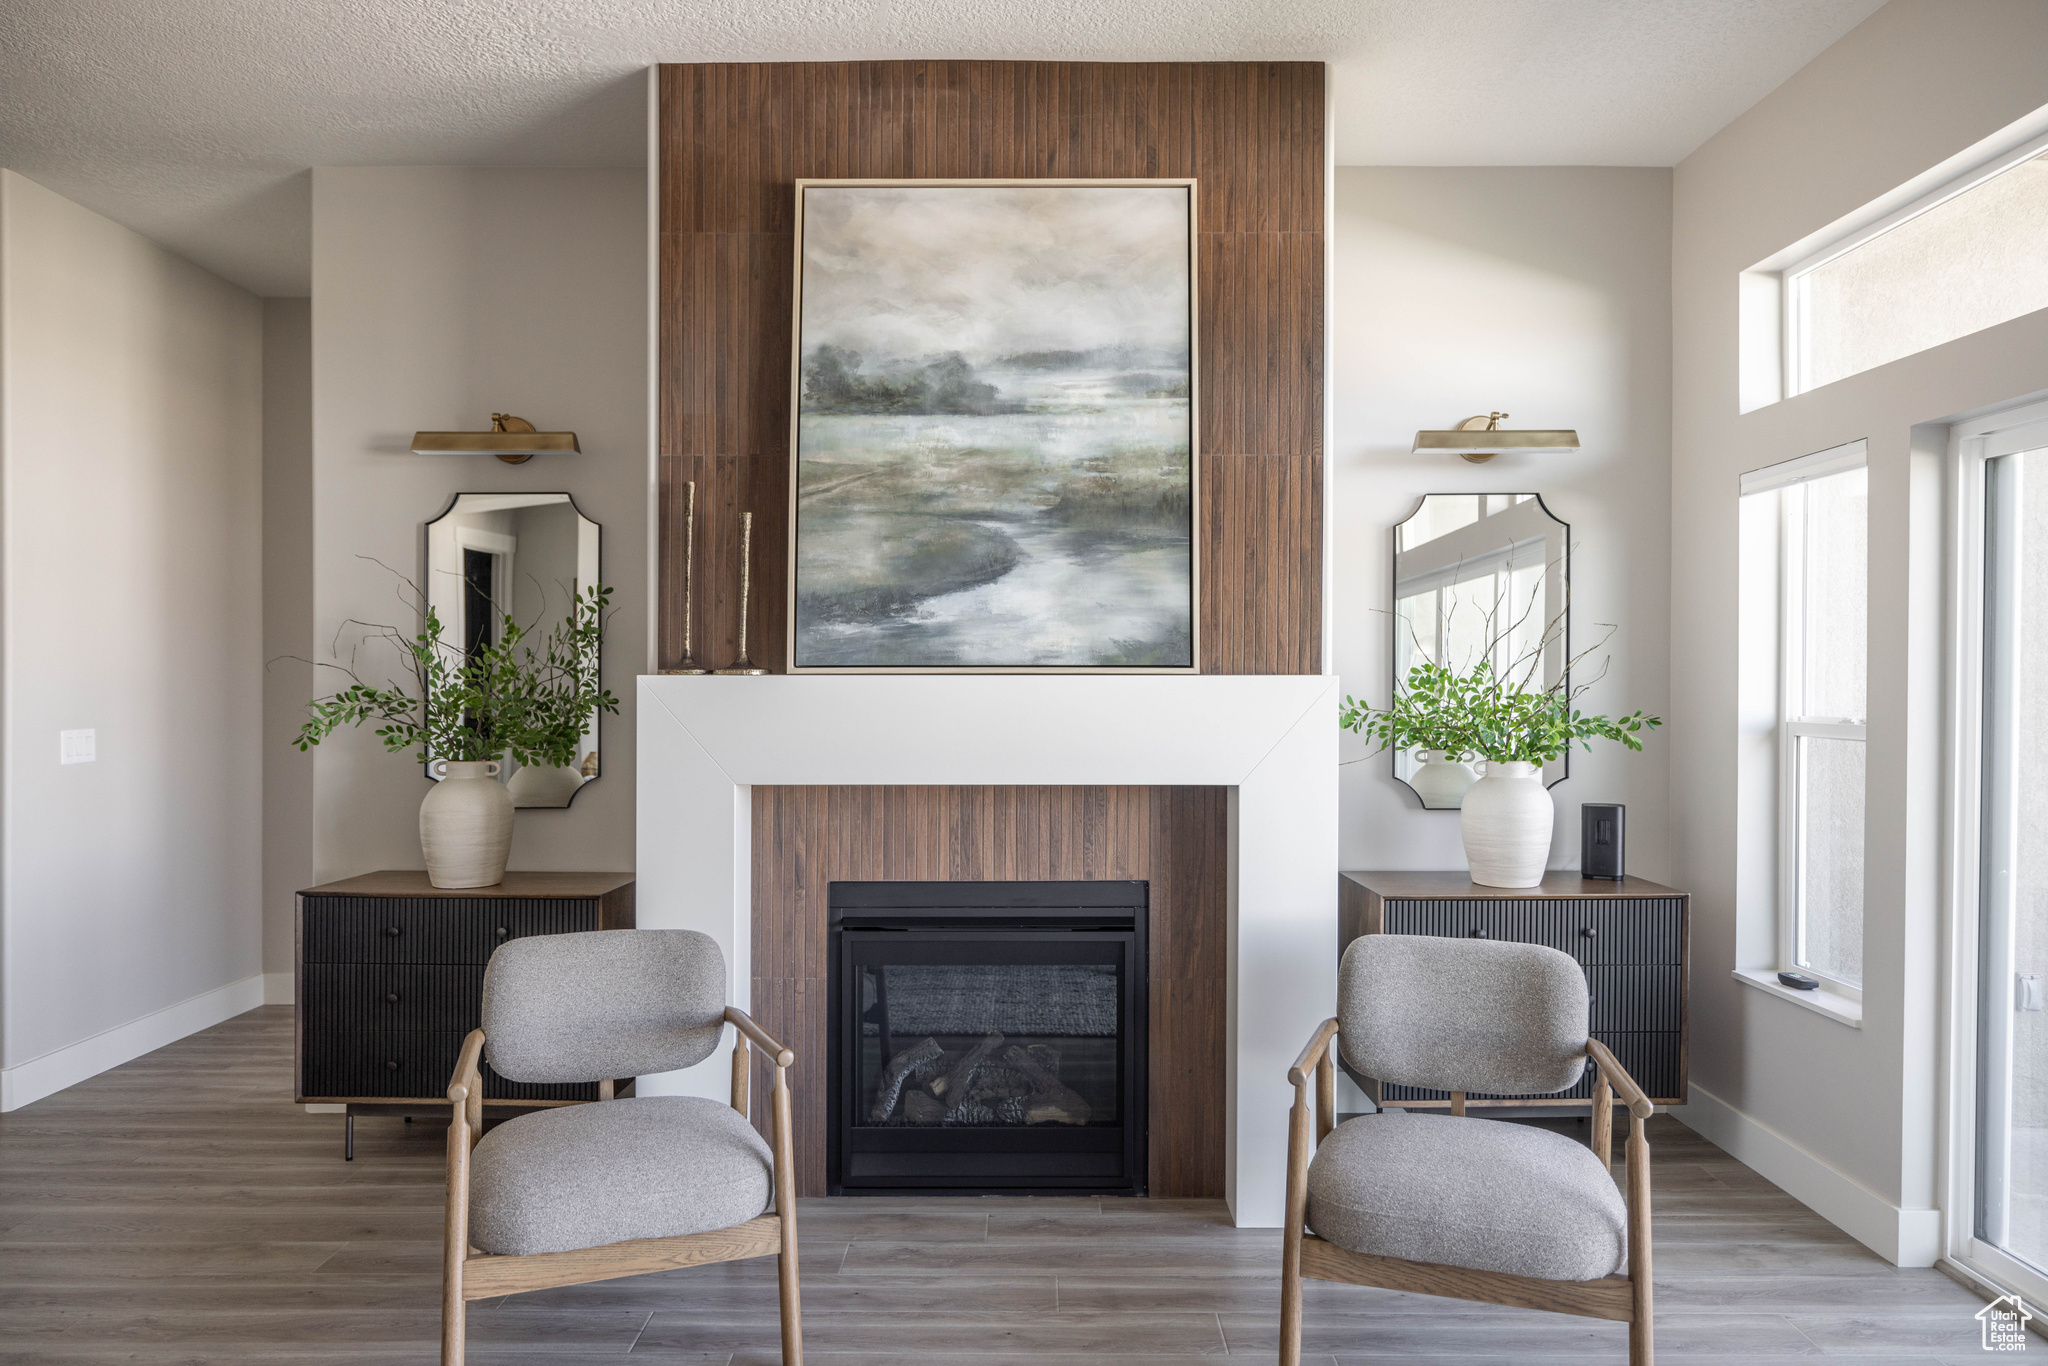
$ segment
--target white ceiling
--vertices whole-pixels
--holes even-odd
[[[1673,164],[1873,11],[1882,0],[1048,0],[1027,8],[1005,0],[316,0],[8,0],[0,6],[0,162],[263,295],[309,292],[311,165],[636,165],[644,158],[644,66],[651,61],[800,60],[923,56],[1123,60],[1319,59],[1334,62],[1338,160],[1347,164]]]

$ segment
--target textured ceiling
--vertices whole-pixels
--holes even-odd
[[[1126,60],[1320,59],[1334,62],[1339,161],[1349,164],[1672,164],[1877,8],[1880,0],[1060,0],[1027,7],[994,0],[296,0],[6,0],[0,7],[0,162],[262,294],[303,294],[309,290],[311,165],[636,165],[644,154],[644,66],[651,61],[802,60],[915,56]]]

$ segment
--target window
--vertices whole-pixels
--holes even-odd
[[[1793,970],[1819,978],[1838,1001],[1859,1002],[1862,978],[1867,596],[1867,480],[1862,442],[1747,474],[1743,481],[1744,614],[1744,633],[1745,726],[1769,755],[1771,782],[1747,785],[1744,799],[1766,798],[1776,809],[1775,828],[1769,831],[1771,874],[1761,890],[1775,907],[1770,972],[1753,960],[1751,976],[1774,981],[1777,970]]]
[[[1858,989],[1862,979],[1862,941],[1867,485],[1865,469],[1856,468],[1790,486],[1779,492],[1783,574],[1780,810],[1784,821],[1780,856],[1781,904],[1791,912],[1781,918],[1782,958],[1787,966]]]
[[[2035,139],[1941,186],[1899,210],[1782,266],[1785,393],[1804,392],[2048,306],[2048,140]]]

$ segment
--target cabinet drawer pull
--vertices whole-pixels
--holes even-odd
[[[401,1061],[394,1059],[386,1061],[385,1065],[388,1070],[394,1071],[399,1070],[401,1066]]]
[[[387,937],[398,937],[403,933],[402,926],[396,925],[390,925],[385,928],[384,932]]]
[[[1468,937],[1475,939],[1484,939],[1489,937],[1486,931],[1480,928],[1473,928],[1468,931]]]
[[[1591,939],[1597,937],[1597,932],[1595,928],[1588,926],[1580,928],[1579,933],[1581,937]]]
[[[508,927],[500,926],[496,930],[496,936],[501,939],[507,938],[509,932]]]
[[[386,1003],[397,1004],[401,999],[400,994],[394,991],[387,991],[384,996]]]

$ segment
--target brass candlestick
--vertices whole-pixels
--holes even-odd
[[[768,670],[754,665],[748,655],[748,620],[750,599],[751,533],[754,513],[746,511],[743,515],[742,557],[742,577],[737,658],[731,666],[713,671],[719,675],[766,675]]]
[[[692,645],[693,629],[694,527],[695,480],[684,483],[685,549],[683,572],[683,637],[681,657],[675,666],[661,670],[664,675],[704,675],[710,671],[694,659]]]

